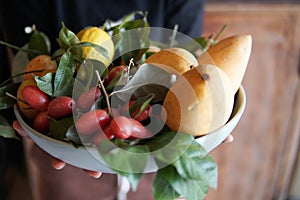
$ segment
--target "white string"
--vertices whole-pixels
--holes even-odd
[[[118,188],[117,199],[120,200],[127,200],[127,193],[129,192],[130,188],[130,184],[126,178],[121,176],[121,175],[118,174],[117,176]]]

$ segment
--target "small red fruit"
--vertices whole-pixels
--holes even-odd
[[[96,132],[102,131],[102,130],[110,120],[110,117],[108,113],[104,110],[92,110],[94,111],[90,111],[82,115],[76,123],[76,125],[75,123],[78,132],[82,134],[87,135],[92,134]]]
[[[110,127],[113,134],[114,135],[118,138],[123,139],[128,139],[132,134],[132,125],[130,119],[124,116],[117,116],[113,118],[110,123],[109,126]]]
[[[114,135],[110,126],[106,126],[103,131],[107,139],[111,140],[115,138],[115,135]]]
[[[25,101],[33,108],[39,111],[46,111],[47,109],[48,103],[49,105],[50,100],[46,93],[45,93],[38,88],[38,87],[30,85],[29,85],[23,88],[22,95]]]
[[[135,112],[131,114],[131,117],[139,121],[143,121],[149,117],[151,113],[151,106],[148,104],[144,110],[139,114],[137,113],[139,113],[141,109],[141,105],[139,108],[137,108]],[[126,104],[121,108],[121,113],[123,114],[130,111],[128,110],[133,106],[136,101],[134,100],[130,100],[132,101],[128,101],[130,102]]]
[[[84,112],[90,110],[92,105],[94,104],[96,100],[100,97],[101,93],[99,87],[92,87],[87,91],[83,92],[79,98],[78,97],[77,105],[80,110]]]
[[[103,131],[98,132],[93,139],[93,142],[95,145],[99,145],[102,140],[104,139],[108,140],[106,139],[111,140],[115,138],[115,137],[112,132],[110,127],[109,126],[105,126],[107,127],[104,127]]]
[[[133,119],[130,119],[130,121],[132,124],[132,133],[131,137],[136,138],[145,138],[149,137],[147,129],[137,120]]]
[[[124,71],[127,70],[127,66],[123,65],[119,65],[121,66],[117,66],[111,69],[108,74],[105,78],[104,81],[104,85],[106,86],[116,77]]]
[[[51,100],[47,108],[48,114],[50,117],[57,118],[62,118],[70,115],[71,114],[72,114],[73,109],[75,106],[75,102],[71,97],[65,96],[59,96]]]
[[[47,113],[45,110],[44,112],[40,112],[35,118],[33,122],[33,129],[39,132],[44,134],[48,134],[49,130],[49,116],[48,118]]]

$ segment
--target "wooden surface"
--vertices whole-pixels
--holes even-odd
[[[253,38],[253,44],[252,53],[244,79],[243,83],[247,96],[247,103],[245,112],[240,122],[233,133],[235,140],[230,144],[224,144],[211,153],[219,167],[219,179],[217,191],[211,190],[206,199],[211,200],[221,199],[240,200],[259,200],[282,199],[286,197],[292,175],[299,144],[300,126],[299,82],[300,14],[300,5],[292,5],[216,4],[207,3],[206,9],[204,35],[208,35],[213,32],[217,32],[224,24],[229,25],[222,37],[237,34],[251,34]]]

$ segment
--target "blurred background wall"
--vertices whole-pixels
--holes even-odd
[[[207,200],[223,199],[242,200],[269,200],[273,199],[300,200],[300,155],[299,151],[300,131],[300,85],[299,81],[300,67],[299,55],[300,45],[300,0],[277,1],[269,0],[264,1],[228,0],[208,0],[205,9],[205,16],[204,35],[208,35],[214,32],[218,32],[224,24],[229,25],[221,37],[237,34],[251,34],[253,40],[252,53],[244,79],[243,83],[247,96],[247,103],[245,112],[240,122],[233,133],[235,141],[229,144],[224,144],[213,151],[212,155],[219,167],[219,177],[218,190],[210,190]]]

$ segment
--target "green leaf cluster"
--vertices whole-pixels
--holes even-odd
[[[143,58],[143,56],[149,47],[150,46],[149,31],[149,24],[147,20],[147,12],[136,11],[129,14],[125,16],[116,22],[108,20],[104,23],[102,27],[105,31],[110,32],[114,37],[116,49],[124,62],[128,65],[132,58],[137,62]],[[135,31],[129,31],[134,30]]]
[[[177,198],[181,196],[186,198],[188,200],[199,200],[204,198],[207,194],[210,187],[216,190],[217,186],[217,165],[213,160],[197,142],[193,141],[191,145],[187,149],[176,161],[167,166],[162,168],[157,171],[155,179],[153,185],[154,196],[155,200],[169,199],[173,199]]]
[[[146,166],[148,160],[150,156],[153,157],[156,163],[159,168],[155,176],[153,184],[154,200],[163,200],[168,199],[172,200],[182,196],[189,200],[198,200],[202,199],[207,195],[209,188],[217,189],[217,166],[213,159],[208,154],[202,146],[196,142],[193,136],[183,133],[176,133],[171,131],[157,136],[142,145],[138,144],[131,144],[125,141],[119,140],[109,141],[103,139],[98,147],[99,152],[106,163],[115,171],[122,176],[127,178],[134,192]]]

